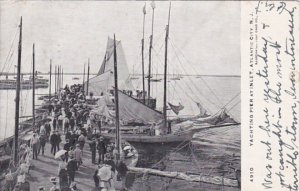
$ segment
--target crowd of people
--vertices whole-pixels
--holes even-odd
[[[127,169],[126,165],[122,161],[116,160],[115,149],[114,143],[104,139],[101,135],[101,128],[99,131],[99,124],[91,119],[90,115],[90,111],[92,107],[87,104],[82,85],[77,85],[67,86],[54,97],[49,100],[45,100],[47,108],[42,117],[42,122],[35,126],[32,137],[29,142],[28,150],[27,159],[38,160],[40,155],[44,155],[48,152],[54,158],[59,160],[57,176],[50,179],[52,186],[49,191],[78,190],[76,183],[76,173],[84,162],[89,162],[83,160],[84,150],[88,147],[91,153],[91,163],[96,166],[94,175],[92,177],[95,184],[95,190],[114,190],[114,186],[113,181],[117,179],[124,182]],[[19,186],[15,186],[14,190],[25,190]],[[51,144],[51,149],[47,150],[46,144]],[[40,186],[39,190],[46,190],[44,186]],[[107,174],[110,174],[110,178],[107,178]],[[125,182],[123,188],[125,190]],[[27,173],[23,173],[19,175],[22,175]]]

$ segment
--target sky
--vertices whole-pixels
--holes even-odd
[[[6,63],[11,65],[9,72],[13,72],[13,65],[17,65],[17,56],[18,26],[22,15],[23,21],[22,72],[30,72],[32,60],[32,44],[35,43],[36,65],[37,71],[49,72],[49,61],[51,57],[53,65],[60,65],[64,68],[64,72],[83,72],[83,66],[90,58],[91,72],[95,73],[99,70],[105,52],[107,37],[116,35],[117,40],[121,40],[130,72],[140,73],[141,73],[141,44],[143,20],[142,8],[146,3],[145,36],[145,68],[148,68],[148,60],[149,38],[151,31],[151,25],[152,9],[149,1],[29,1],[0,1],[0,71]],[[170,25],[169,56],[169,73],[217,75],[240,75],[240,2],[231,1],[174,1],[172,3]],[[153,73],[162,73],[163,69],[164,43],[165,30],[167,22],[169,2],[157,1],[155,10],[154,27]]]

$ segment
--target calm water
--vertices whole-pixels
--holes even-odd
[[[232,168],[240,169],[240,126],[234,126],[232,127],[226,127],[218,129],[209,130],[195,134],[193,142],[177,152],[173,152],[171,148],[160,148],[159,152],[156,147],[149,148],[145,151],[141,150],[139,164],[139,166],[150,167],[165,156],[168,160],[164,160],[163,166],[166,170],[175,171],[188,171],[198,173],[203,173],[218,176],[224,176],[230,178],[235,177]],[[200,78],[192,77],[185,77],[178,81],[168,81],[168,101],[176,105],[180,102],[185,108],[179,113],[182,115],[198,114],[199,111],[194,101],[199,102],[212,114],[218,111],[225,105],[232,117],[240,122],[240,115],[241,111],[240,106],[240,78],[234,77],[204,77]],[[138,190],[162,190],[163,186],[169,185],[168,190],[205,190],[209,191],[218,190],[228,190],[232,191],[240,189],[218,186],[201,183],[188,183],[184,181],[177,180],[173,180],[169,183],[169,179],[152,176],[148,180],[146,185],[141,177],[135,177],[133,189]],[[15,90],[0,90],[0,140],[13,135],[14,128],[15,94]],[[20,116],[31,115],[32,90],[21,90],[21,99]],[[153,97],[158,98],[157,107],[162,107],[163,81],[154,83],[151,90]],[[80,80],[73,80],[73,76],[65,76],[64,81],[69,84],[78,83],[82,83],[82,76],[77,76]],[[141,80],[132,80],[135,88],[141,89]],[[36,94],[47,94],[50,89],[37,89]],[[41,104],[37,99],[36,104]]]

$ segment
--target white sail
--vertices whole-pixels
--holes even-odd
[[[128,122],[135,123],[141,123],[145,124],[158,123],[163,120],[163,114],[149,107],[129,96],[120,91],[119,92],[119,104],[120,120],[121,120],[125,123],[130,123]]]
[[[107,72],[102,74],[94,77],[90,79],[89,80],[89,92],[93,92],[94,95],[99,96],[106,95],[108,90],[113,88],[113,72],[109,71]]]
[[[113,89],[114,83],[114,59],[113,55],[114,51],[114,40],[109,37],[108,38],[106,52],[101,66],[97,76],[90,79],[89,82],[89,92],[93,92],[94,95],[98,96],[104,94],[109,90]],[[116,48],[118,64],[118,86],[120,90],[133,90],[133,86],[130,79],[129,75],[129,71],[127,65],[123,48],[121,42],[122,41],[116,41]]]

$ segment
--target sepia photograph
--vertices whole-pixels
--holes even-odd
[[[14,1],[0,1],[0,190],[7,191],[132,191],[241,191],[241,2],[237,1],[41,1]]]

